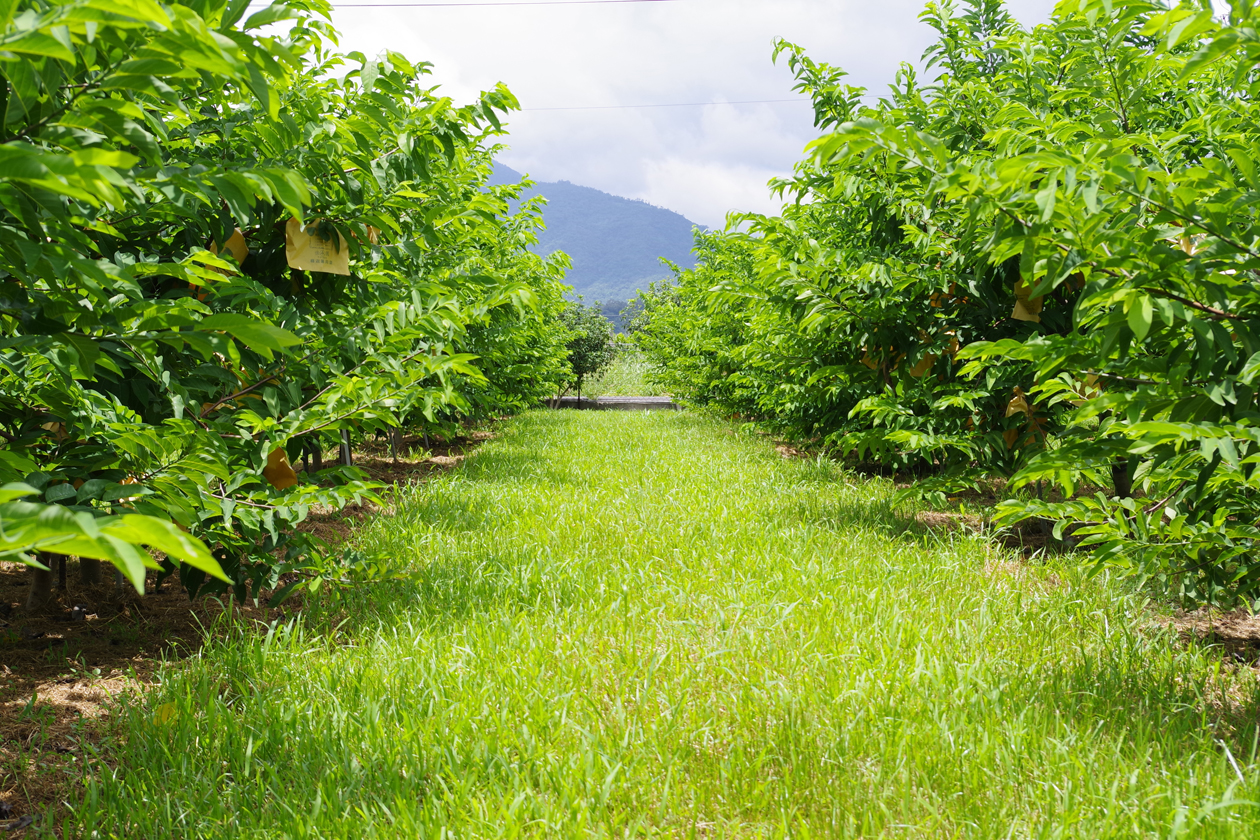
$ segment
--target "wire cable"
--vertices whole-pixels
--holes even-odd
[[[676,103],[665,103],[622,105],[521,108],[520,112],[543,111],[573,111],[652,108],[665,107],[699,107],[752,104],[797,103],[811,104],[811,99],[790,99],[752,100],[721,102]]]
[[[437,2],[331,3],[332,8],[437,8],[590,5],[673,2],[680,2],[684,0],[515,0],[473,0],[469,2]],[[663,103],[624,105],[523,108],[520,112],[566,111],[611,110],[680,107],[704,107],[730,105],[791,103],[796,102],[811,102],[806,99],[775,99],[771,100],[752,100],[720,102],[682,103]]]

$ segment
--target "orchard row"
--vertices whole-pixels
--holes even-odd
[[[876,102],[844,82],[844,72],[780,43],[824,130],[792,177],[776,185],[788,202],[780,216],[737,216],[727,231],[700,236],[701,265],[644,297],[638,340],[663,370],[663,384],[680,395],[824,443],[856,460],[920,475],[916,492],[938,495],[1003,485],[1013,492],[998,514],[1006,523],[1035,516],[1054,524],[1055,533],[1195,603],[1260,597],[1260,404],[1260,108],[1257,104],[1260,14],[1248,0],[1234,0],[1227,20],[1198,0],[1062,0],[1051,22],[1028,31],[1013,20],[1000,0],[931,3],[922,17],[940,36],[926,55],[930,82],[904,64],[890,92]]]
[[[297,527],[313,507],[335,511],[374,492],[352,467],[322,464],[322,453],[343,442],[409,426],[440,432],[463,419],[498,415],[538,403],[566,378],[568,330],[562,325],[564,260],[530,253],[541,218],[534,203],[509,211],[521,188],[486,186],[502,116],[518,103],[501,87],[462,107],[443,97],[427,82],[428,67],[391,52],[374,59],[338,52],[326,2],[312,0],[250,9],[247,0],[21,0],[0,6],[0,400],[0,556],[47,567],[54,556],[78,555],[91,573],[109,561],[140,588],[147,569],[178,570],[190,592],[275,588],[282,575],[300,585],[353,576],[372,560],[330,550]]]

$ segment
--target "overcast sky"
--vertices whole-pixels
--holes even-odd
[[[727,210],[773,211],[776,207],[765,185],[770,178],[790,173],[806,144],[816,136],[807,100],[794,94],[786,62],[771,63],[773,40],[779,36],[803,45],[814,59],[839,65],[851,73],[850,82],[883,93],[902,61],[916,62],[932,38],[932,31],[916,19],[924,0],[676,0],[596,5],[469,6],[465,8],[338,8],[333,21],[342,33],[342,48],[373,56],[388,48],[435,64],[434,81],[459,103],[502,80],[516,94],[525,110],[512,116],[504,163],[541,181],[567,180],[672,209],[703,225],[722,226]],[[1007,0],[1012,11],[1026,26],[1047,20],[1055,0]],[[570,110],[548,109],[792,99],[798,101],[770,104]]]

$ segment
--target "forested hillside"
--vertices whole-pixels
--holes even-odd
[[[539,235],[536,251],[544,256],[560,250],[571,256],[572,264],[565,281],[589,301],[626,301],[653,282],[670,276],[670,269],[661,262],[662,256],[686,269],[696,265],[692,253],[694,224],[678,213],[637,200],[616,196],[592,188],[561,181],[540,183],[523,194],[525,198],[541,194],[548,202],[543,214],[546,227]],[[491,184],[514,184],[520,181],[521,174],[496,162]]]

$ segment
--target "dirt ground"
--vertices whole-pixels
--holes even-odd
[[[225,610],[262,628],[281,615],[280,610],[212,598],[191,602],[174,576],[157,585],[151,575],[142,598],[130,585],[116,590],[112,580],[96,586],[79,585],[77,560],[69,561],[66,589],[56,591],[52,604],[32,613],[24,608],[29,590],[28,569],[21,564],[0,562],[0,831],[20,838],[33,819],[63,801],[85,775],[95,772],[99,744],[110,736],[115,705],[149,685],[160,663],[196,652]],[[374,480],[395,486],[422,482],[434,473],[453,468],[492,433],[480,431],[450,443],[431,442],[427,451],[419,439],[407,439],[403,456],[395,463],[383,446],[367,445],[354,453],[354,462]],[[380,511],[369,505],[355,505],[339,513],[313,511],[303,527],[333,544],[343,541],[355,526]],[[300,608],[300,601],[291,599],[282,606],[286,614]]]
[[[1160,622],[1175,630],[1183,641],[1218,648],[1228,661],[1255,666],[1260,663],[1260,614],[1253,615],[1245,609],[1226,611],[1206,608],[1189,612],[1179,610]]]

